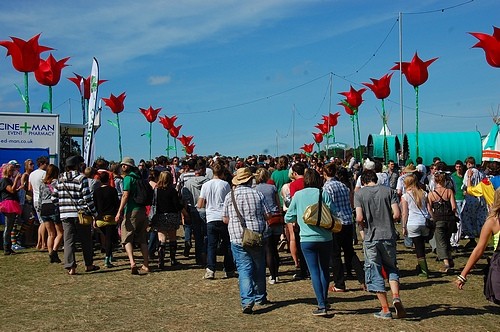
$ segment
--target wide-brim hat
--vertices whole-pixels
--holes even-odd
[[[122,165],[126,165],[132,167],[136,167],[134,159],[130,157],[124,157],[120,164]]]
[[[78,166],[79,165],[84,162],[84,158],[78,155],[74,155],[76,156],[67,157],[65,165],[68,167]]]
[[[235,176],[233,177],[232,182],[235,185],[239,185],[247,182],[254,177],[254,176],[251,171],[250,168],[246,167],[242,167],[238,169]]]
[[[403,172],[408,173],[412,173],[417,171],[417,170],[414,164],[410,164],[406,166],[403,170]]]

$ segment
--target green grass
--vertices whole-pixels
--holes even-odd
[[[335,316],[326,318],[312,316],[311,312],[315,307],[315,299],[310,280],[292,281],[294,267],[288,254],[281,253],[285,264],[280,268],[280,282],[268,286],[269,299],[274,303],[262,309],[257,309],[254,315],[242,315],[240,306],[237,279],[222,279],[223,273],[218,269],[215,280],[203,280],[204,268],[193,268],[194,260],[179,256],[180,266],[162,271],[139,276],[131,275],[125,253],[118,251],[116,267],[85,274],[81,254],[77,255],[79,266],[77,276],[68,276],[61,264],[48,264],[48,254],[31,249],[25,250],[14,256],[0,256],[0,331],[131,331],[135,330],[158,331],[382,331],[498,331],[500,322],[500,307],[485,300],[482,293],[483,281],[481,272],[486,260],[481,260],[470,276],[464,291],[457,290],[452,283],[456,275],[446,275],[436,272],[427,280],[416,277],[414,271],[416,259],[412,251],[399,244],[398,259],[402,275],[400,295],[408,313],[407,319],[389,321],[375,319],[372,314],[380,309],[374,295],[361,290],[357,281],[348,280],[347,285],[349,292],[329,294]],[[431,271],[438,271],[441,263],[435,261],[435,255],[431,253],[427,257]],[[455,260],[457,268],[463,268],[469,253],[459,253]],[[102,267],[102,254],[96,252],[96,263]],[[356,251],[362,259],[361,246],[356,246]]]

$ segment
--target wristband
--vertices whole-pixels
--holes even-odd
[[[459,275],[457,276],[458,280],[459,280],[463,283],[466,283],[467,282],[467,278],[466,278],[461,275]]]

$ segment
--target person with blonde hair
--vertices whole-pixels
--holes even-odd
[[[491,207],[490,212],[481,231],[478,243],[469,257],[465,266],[460,274],[459,274],[455,283],[458,288],[462,290],[467,280],[467,276],[476,263],[483,255],[492,237],[493,239],[493,244],[495,251],[499,251],[500,233],[500,189],[496,189],[495,194],[494,201]],[[499,286],[498,274],[497,279],[493,281],[493,287],[497,296],[499,291]],[[497,302],[500,299],[496,298]]]
[[[18,171],[15,175],[15,166],[9,163],[2,167],[2,177],[0,181],[0,210],[5,216],[5,224],[3,236],[4,255],[11,255],[16,253],[12,250],[11,233],[17,218],[21,213],[21,207],[19,201],[18,193],[21,188],[20,183],[21,174]]]
[[[417,269],[420,277],[428,278],[428,273],[429,273],[425,255],[425,245],[426,239],[429,235],[430,230],[426,225],[426,219],[430,218],[430,217],[427,207],[427,193],[419,187],[417,177],[415,174],[411,173],[404,178],[404,185],[406,192],[401,196],[402,218],[402,223],[403,235],[412,239],[414,245],[418,263]]]

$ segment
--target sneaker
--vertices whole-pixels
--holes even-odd
[[[292,277],[293,280],[302,280],[303,278],[304,277],[300,274],[294,274]]]
[[[268,283],[272,285],[275,284],[276,284],[277,280],[272,278],[272,276],[269,276]]]
[[[253,309],[251,305],[249,305],[245,306],[242,310],[242,313],[245,314],[253,314]]]
[[[224,277],[224,279],[226,279],[235,277],[235,272],[233,271],[228,271],[230,272],[225,272]]]
[[[395,309],[397,318],[402,318],[406,317],[406,313],[405,308],[404,308],[400,299],[401,298],[394,298],[393,301],[393,305]]]
[[[282,252],[285,251],[286,245],[287,245],[287,241],[285,240],[280,240],[279,244],[278,245],[278,251]]]
[[[326,308],[320,309],[319,308],[315,310],[311,313],[315,316],[326,316],[327,314],[327,310]]]
[[[215,277],[215,272],[207,268],[206,271],[205,275],[204,275],[203,279],[214,279]]]
[[[26,249],[26,248],[16,243],[17,244],[13,244],[11,248],[14,250],[22,250]]]
[[[386,319],[392,319],[392,315],[391,312],[387,312],[385,313],[382,311],[375,313],[374,316],[375,318]]]

